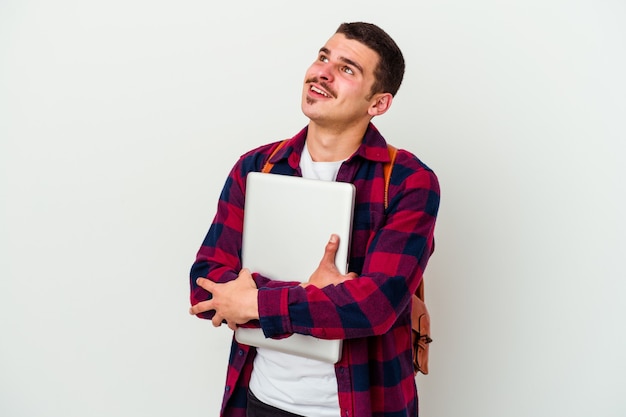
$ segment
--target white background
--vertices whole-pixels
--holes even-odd
[[[362,20],[377,23],[393,36],[404,51],[408,66],[405,81],[390,112],[374,121],[391,143],[414,151],[439,175],[443,199],[436,234],[437,248],[428,269],[426,291],[434,325],[430,375],[418,377],[422,417],[626,416],[625,258],[626,248],[624,142],[626,138],[626,5],[622,0],[332,1],[244,1],[236,2],[127,0],[85,1],[1,0],[0,5],[0,157],[1,175],[0,322],[0,415],[5,417],[216,416],[222,396],[230,333],[188,315],[188,271],[211,220],[224,179],[239,155],[255,146],[294,135],[307,122],[298,107],[304,71],[340,22]]]

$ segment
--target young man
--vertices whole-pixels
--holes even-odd
[[[403,78],[405,61],[395,42],[378,26],[359,22],[342,25],[320,50],[317,59],[306,72],[301,106],[310,123],[271,157],[273,173],[354,183],[357,189],[356,204],[348,275],[341,275],[333,265],[338,243],[336,237],[331,237],[318,268],[304,284],[278,282],[242,268],[240,258],[246,174],[253,171],[260,171],[278,143],[262,146],[243,155],[232,170],[220,197],[216,216],[191,269],[191,313],[212,320],[214,327],[226,322],[231,329],[256,319],[267,337],[283,337],[296,333],[331,339],[344,339],[341,361],[333,365],[239,344],[233,339],[222,409],[222,416],[332,416],[336,417],[417,416],[418,405],[411,353],[411,296],[418,286],[433,248],[433,234],[439,203],[439,187],[436,175],[410,152],[398,150],[388,191],[388,206],[385,210],[383,164],[390,160],[386,142],[370,120],[388,111]]]

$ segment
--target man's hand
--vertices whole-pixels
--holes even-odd
[[[198,278],[196,282],[201,287],[212,293],[212,299],[198,303],[190,308],[189,313],[194,315],[206,311],[215,310],[215,314],[212,320],[213,325],[218,328],[224,319],[227,323],[229,328],[235,330],[238,324],[242,324],[254,319],[258,319],[258,300],[257,298],[258,290],[254,281],[248,269],[242,269],[238,276],[235,280],[220,284],[204,278]]]
[[[308,282],[301,284],[305,287],[309,285],[313,285],[319,288],[322,288],[329,285],[336,285],[348,280],[356,278],[358,274],[351,272],[345,275],[344,275],[339,272],[335,264],[335,259],[339,244],[339,238],[337,235],[333,234],[326,246],[324,254],[320,262],[318,267],[309,278]]]

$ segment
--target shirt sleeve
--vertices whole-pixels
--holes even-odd
[[[417,289],[434,246],[434,228],[439,205],[439,186],[437,178],[431,170],[422,166],[410,169],[406,166],[394,167],[402,178],[396,179],[390,190],[390,203],[386,220],[378,230],[372,231],[373,236],[367,248],[362,271],[358,278],[336,285],[330,285],[320,289],[313,286],[282,288],[262,288],[259,292],[259,311],[261,327],[267,337],[283,337],[292,333],[309,334],[319,338],[336,339],[346,339],[384,334],[392,327],[401,312],[407,309],[412,295]]]

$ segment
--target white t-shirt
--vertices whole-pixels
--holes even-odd
[[[340,415],[340,410],[338,400],[338,391],[334,365],[328,363],[279,352],[270,349],[258,348],[250,383],[250,389],[260,401],[286,411],[297,414],[313,417],[336,417]],[[339,169],[343,161],[331,162],[314,162],[305,144],[301,158],[300,165],[303,177],[331,181],[335,181]]]

